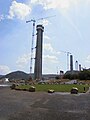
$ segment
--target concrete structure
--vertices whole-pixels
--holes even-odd
[[[70,55],[70,71],[73,71],[73,57],[74,56]]]
[[[78,71],[78,61],[76,61],[75,64],[75,70]]]
[[[35,64],[34,73],[34,79],[37,80],[35,79],[40,80],[42,79],[42,49],[43,39],[43,35],[44,27],[41,25],[37,25],[36,30],[37,28],[37,37],[36,50]]]
[[[79,64],[79,71],[81,71],[81,64]]]

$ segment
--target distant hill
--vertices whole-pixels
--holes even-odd
[[[5,78],[9,78],[9,80],[20,80],[24,79],[25,80],[29,79],[30,76],[28,76],[30,75],[22,71],[15,71],[13,72],[12,72],[8,74],[4,75],[0,75],[0,79]],[[45,79],[43,80],[50,79],[56,79],[54,78],[58,75],[54,74],[44,74],[41,76]],[[31,74],[32,78],[34,78],[34,74],[33,73]]]
[[[29,79],[29,74],[26,73],[21,71],[14,71],[16,72],[12,72],[8,74],[1,77],[2,78],[9,78],[9,80],[18,80],[21,79],[19,80],[24,79]]]
[[[0,79],[1,78],[5,75],[0,75]]]

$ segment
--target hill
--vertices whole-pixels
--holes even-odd
[[[9,80],[18,80],[21,79],[19,80],[24,79],[29,79],[29,74],[26,73],[21,71],[14,71],[16,72],[12,72],[1,77],[2,78],[9,78]]]
[[[24,79],[25,80],[29,79],[30,76],[28,76],[30,75],[22,71],[15,71],[13,72],[12,72],[8,74],[4,75],[0,75],[1,76],[0,79],[7,78],[9,78],[9,80],[20,80]],[[56,79],[54,78],[58,75],[54,74],[44,74],[41,76],[45,79],[43,80],[52,79]],[[34,78],[34,74],[33,73],[31,74],[32,78]]]
[[[5,75],[0,75],[0,78],[4,76]]]
[[[5,75],[0,75],[0,79],[1,78]]]

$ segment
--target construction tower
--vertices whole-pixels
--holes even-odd
[[[34,75],[34,79],[37,80],[41,80],[42,78],[42,51],[43,39],[43,35],[44,27],[41,25],[37,25],[36,29],[37,31],[37,36],[36,49],[35,62]]]

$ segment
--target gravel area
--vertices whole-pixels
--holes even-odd
[[[79,94],[75,95],[66,93],[67,94],[59,93],[55,93],[51,94],[44,92],[35,92],[19,91],[11,90],[10,88],[6,88],[0,87],[0,120],[90,120],[90,93],[83,94]]]

